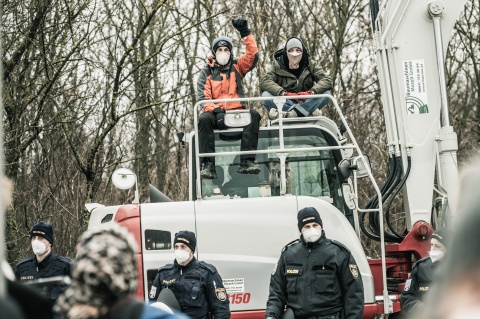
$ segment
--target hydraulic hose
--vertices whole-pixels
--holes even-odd
[[[401,190],[402,175],[403,169],[402,160],[401,156],[395,157],[396,163],[396,172],[393,183],[389,189],[385,193],[385,197],[382,197],[382,203],[388,202],[386,200],[393,197],[390,195]],[[397,236],[396,234],[384,229],[385,236],[385,240],[392,242],[397,242],[401,241],[402,237]],[[388,218],[387,211],[385,208],[385,215],[387,222],[387,229],[391,230],[388,226]],[[379,228],[379,222],[378,217],[375,221]]]
[[[437,215],[437,210],[435,205],[432,205],[431,212],[431,225],[433,229],[436,229],[437,227],[436,222],[436,218],[434,218],[434,214]]]
[[[369,238],[376,241],[380,241],[380,237],[377,235],[371,232],[366,228],[365,223],[365,216],[367,212],[362,212],[360,216],[360,226],[363,233]]]
[[[390,186],[382,195],[382,205],[386,201],[392,192],[394,191],[401,180],[402,167],[402,163],[401,156],[397,156],[395,159],[395,171],[394,178]],[[369,219],[372,228],[377,235],[380,235],[379,213],[375,212],[369,216],[373,215],[373,219]],[[396,237],[392,236],[394,235],[387,232],[385,234],[385,238],[391,240]]]
[[[370,0],[370,11],[371,15],[372,29],[374,33],[376,31],[376,27],[375,22],[378,15],[379,8],[378,1],[379,0]]]
[[[407,169],[404,176],[393,195],[390,198],[385,210],[386,216],[387,225],[389,229],[394,235],[398,237],[398,241],[401,242],[405,236],[402,235],[397,233],[392,226],[390,216],[390,209],[393,202],[396,197],[404,185],[409,175],[411,167],[411,156],[407,156]]]
[[[394,166],[393,181],[391,180],[387,189],[382,196],[382,203],[386,202],[389,196],[397,190],[399,185],[402,181],[402,160],[400,156],[394,158],[395,163]],[[369,221],[370,227],[375,235],[380,236],[379,212],[373,212],[369,214]],[[396,234],[384,229],[384,236],[386,241],[393,242],[397,242],[401,241],[402,237],[397,236]],[[375,206],[378,207],[378,205]]]
[[[396,161],[394,160],[393,156],[390,156],[389,160],[387,177],[385,181],[380,190],[380,193],[383,195],[388,187],[390,187],[391,183],[393,180],[393,178],[395,170],[395,165]],[[378,196],[376,195],[369,200],[365,206],[365,210],[377,206]]]
[[[394,158],[390,156],[389,164],[388,169],[389,167],[387,178],[384,184],[382,185],[381,189],[382,199],[387,189],[388,190],[391,186],[396,172],[396,162]],[[378,223],[374,221],[378,220],[378,214],[372,211],[369,215],[369,223],[371,228],[375,235],[379,236],[380,235]],[[378,197],[376,194],[372,199],[370,204],[367,208],[378,208]]]
[[[392,192],[396,189],[398,185],[401,181],[402,169],[403,168],[401,156],[397,156],[395,159],[396,163],[395,168],[396,166],[396,170],[394,180],[391,186],[385,193],[382,198],[382,203],[386,203],[385,202]]]
[[[360,225],[362,230],[367,237],[373,240],[380,241],[380,236],[379,227],[376,229],[372,227],[373,221],[378,218],[378,213],[376,216],[374,212],[368,212],[369,216],[368,229],[365,223],[365,217],[367,212],[363,212],[360,216]],[[381,191],[382,196],[388,188],[392,185],[393,179],[395,175],[396,169],[396,161],[393,156],[390,156],[388,167],[388,171],[387,176],[384,183],[381,188],[380,193]],[[378,207],[378,196],[376,195],[370,199],[364,207],[364,209],[372,209]]]

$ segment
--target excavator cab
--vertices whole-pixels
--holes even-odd
[[[286,170],[286,186],[285,195],[308,196],[322,199],[333,205],[346,216],[351,216],[352,212],[345,204],[342,189],[343,179],[336,166],[346,157],[340,149],[315,150],[314,147],[338,147],[341,143],[336,134],[329,128],[318,125],[320,118],[315,122],[298,123],[298,121],[286,124],[283,130],[283,141],[285,149],[299,149],[288,155],[285,162]],[[201,179],[201,199],[229,198],[233,200],[240,198],[253,198],[261,196],[260,186],[267,183],[270,187],[270,196],[281,196],[281,160],[276,154],[267,151],[279,149],[280,145],[279,129],[275,126],[262,127],[259,133],[258,151],[266,153],[256,154],[256,160],[261,169],[259,175],[249,174],[241,174],[236,171],[241,161],[239,155],[224,155],[216,157],[216,163],[217,179],[211,180]],[[216,131],[216,153],[227,153],[231,154],[240,150],[241,130],[235,132]],[[192,186],[196,183],[198,175],[192,175]],[[193,198],[197,198],[196,189],[194,188]],[[190,144],[195,148],[195,143]]]

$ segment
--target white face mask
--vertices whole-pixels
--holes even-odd
[[[179,264],[183,264],[189,260],[190,258],[190,253],[182,249],[178,249],[176,250],[175,251],[175,258]]]
[[[299,68],[299,64],[302,58],[302,52],[287,52],[287,56],[289,61],[289,68],[292,69],[297,69]]]
[[[230,58],[230,53],[225,52],[221,52],[217,54],[216,55],[216,59],[218,63],[218,64],[223,66],[227,64],[229,62]]]
[[[431,258],[433,263],[434,263],[444,257],[444,253],[443,251],[433,250],[429,252],[430,258]]]
[[[42,242],[39,240],[35,239],[31,244],[32,245],[32,249],[35,255],[41,255],[45,253],[47,249],[46,244]]]
[[[309,228],[303,232],[303,237],[306,242],[315,242],[320,238],[322,233],[320,229],[313,228]]]

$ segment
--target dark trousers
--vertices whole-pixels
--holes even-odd
[[[338,313],[334,313],[336,314],[326,315],[315,316],[303,317],[297,317],[294,319],[338,319],[340,318],[340,314]]]
[[[215,153],[215,138],[214,129],[218,129],[216,117],[212,112],[205,112],[200,115],[198,124],[199,132],[199,153]],[[245,127],[244,127],[241,140],[241,145],[240,150],[243,151],[257,150],[258,142],[259,122],[260,124],[261,116],[257,111],[250,109],[251,117],[251,123]],[[255,154],[247,154],[245,155],[241,155],[240,160],[255,160]],[[215,158],[201,158],[201,162],[215,162]]]

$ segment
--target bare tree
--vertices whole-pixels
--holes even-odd
[[[73,3],[56,0],[35,1],[23,0],[15,2],[6,0],[3,4],[4,75],[4,111],[6,174],[15,181],[14,203],[7,217],[7,244],[9,261],[14,262],[28,254],[27,233],[34,221],[43,220],[53,223],[57,236],[56,251],[71,256],[76,239],[87,225],[89,214],[83,207],[86,202],[101,202],[108,205],[130,202],[134,192],[115,190],[110,183],[111,173],[120,166],[132,167],[138,177],[142,201],[148,201],[148,183],[153,184],[174,200],[186,200],[188,195],[187,150],[174,139],[177,132],[190,132],[193,127],[196,81],[214,37],[225,34],[233,39],[235,56],[243,54],[244,46],[238,33],[231,25],[231,18],[246,17],[259,46],[259,61],[257,67],[244,78],[247,95],[260,96],[258,83],[271,61],[272,54],[292,35],[303,39],[312,58],[321,64],[334,80],[334,93],[361,147],[369,154],[380,183],[385,177],[388,156],[378,82],[370,45],[369,16],[367,2],[358,0],[303,0],[296,2],[287,0],[235,1],[204,0],[168,1],[163,0],[114,2],[107,0],[77,1]],[[480,11],[478,1],[470,1],[462,18],[457,25],[448,51],[447,72],[453,122],[460,141],[459,159],[463,160],[470,156],[468,149],[477,150],[480,137],[478,125],[480,115],[479,22]],[[323,113],[339,123],[331,108],[326,107]],[[260,103],[252,103],[253,107],[264,114]],[[371,195],[371,189],[364,188],[363,198]],[[401,204],[396,208],[401,218]]]

